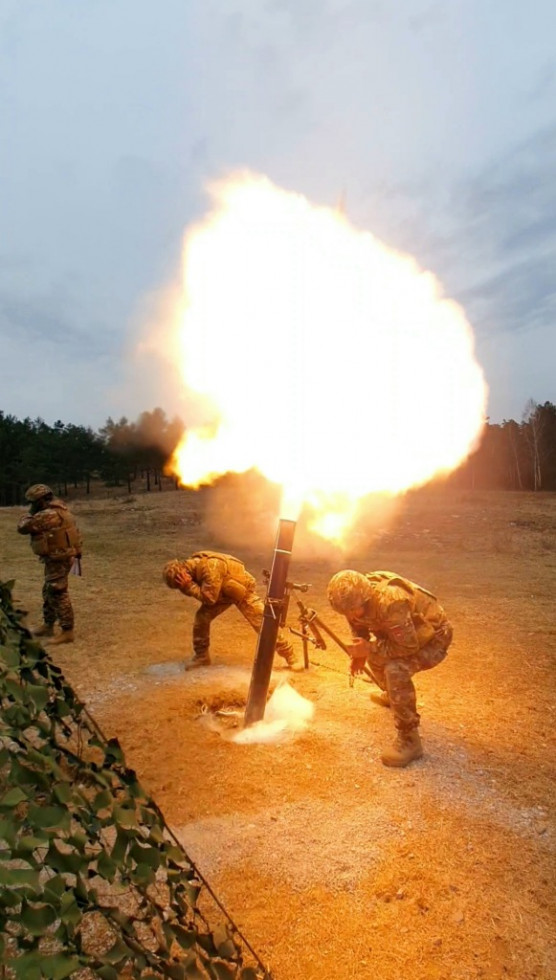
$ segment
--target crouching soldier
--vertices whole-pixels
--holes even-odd
[[[371,695],[372,701],[392,709],[397,737],[392,749],[381,754],[382,763],[388,766],[403,767],[422,756],[423,750],[419,732],[420,717],[416,708],[416,694],[412,679],[415,673],[432,668],[444,659],[454,634],[442,607],[433,594],[412,582],[392,572],[380,571],[365,574],[346,569],[334,575],[328,585],[328,597],[332,607],[347,618],[353,637],[353,644],[350,648],[353,672],[358,673],[367,663],[382,693]]]
[[[263,621],[264,603],[255,590],[255,580],[240,560],[230,555],[209,551],[200,551],[183,560],[175,559],[164,565],[163,579],[167,586],[195,599],[200,603],[195,615],[193,627],[193,655],[185,664],[186,670],[210,664],[209,646],[210,642],[210,627],[213,620],[234,605],[258,634]],[[301,667],[296,658],[292,644],[279,632],[275,651],[283,658],[290,669]]]
[[[55,497],[52,490],[44,484],[35,484],[26,491],[25,498],[30,504],[30,513],[18,521],[17,530],[20,534],[29,534],[32,549],[44,566],[44,582],[42,591],[43,605],[43,624],[33,631],[33,636],[52,637],[52,643],[69,643],[74,641],[74,614],[68,590],[68,576],[75,559],[81,559],[82,543],[80,532],[67,506],[59,499]],[[54,627],[57,621],[62,631],[54,637]]]

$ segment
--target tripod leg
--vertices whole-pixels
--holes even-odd
[[[324,632],[346,653],[350,656],[350,652],[347,646],[317,615],[314,619],[315,624]],[[379,687],[370,669],[366,663],[363,670],[369,679]],[[351,676],[350,686],[352,686],[353,677]]]
[[[347,646],[318,616],[314,616],[314,621],[317,626],[329,636],[343,651],[349,655],[349,650]]]
[[[309,660],[308,647],[307,630],[305,624],[303,624],[302,633],[302,640],[303,654],[304,668],[307,669],[309,668]]]

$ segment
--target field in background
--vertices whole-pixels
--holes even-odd
[[[344,653],[335,648],[313,653],[310,671],[288,676],[291,685],[316,705],[311,727],[280,746],[231,743],[214,710],[240,710],[245,701],[256,637],[234,609],[213,624],[212,668],[185,674],[181,664],[190,651],[190,632],[195,603],[163,587],[160,570],[167,560],[203,547],[232,551],[244,559],[262,586],[262,570],[271,563],[276,521],[258,486],[210,490],[78,498],[71,505],[85,536],[84,578],[70,580],[76,615],[76,644],[55,650],[53,657],[108,736],[119,736],[128,760],[234,919],[279,980],[379,978],[552,980],[556,973],[554,858],[555,833],[556,495],[425,492],[407,496],[397,512],[365,521],[346,556],[313,541],[302,528],[295,545],[290,577],[312,584],[305,598],[336,631],[345,635],[342,621],[329,608],[324,594],[329,576],[342,567],[393,569],[437,592],[455,627],[455,642],[444,664],[416,677],[426,757],[401,772],[384,769],[378,756],[394,734],[388,710],[370,704],[368,686],[359,680],[349,689]],[[41,568],[15,527],[22,508],[0,509],[1,579],[16,578],[15,597],[34,624],[40,617]],[[292,600],[289,621],[296,627],[296,606]],[[273,685],[287,675],[276,670]]]

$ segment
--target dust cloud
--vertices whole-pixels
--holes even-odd
[[[244,728],[235,735],[232,740],[241,744],[277,744],[291,737],[294,733],[304,730],[309,724],[314,714],[314,704],[303,697],[286,683],[275,688],[266,706],[264,719],[248,727]]]

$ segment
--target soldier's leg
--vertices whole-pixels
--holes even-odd
[[[448,627],[440,638],[436,637],[425,647],[418,652],[415,657],[411,658],[414,672],[422,671],[430,669],[436,666],[446,657],[448,649],[452,639],[452,630]]]
[[[253,592],[247,592],[242,601],[237,604],[237,607],[247,621],[257,633],[259,633],[263,622],[264,602]],[[287,665],[291,668],[297,666],[298,661],[291,643],[284,635],[283,631],[279,630],[276,643],[276,652],[285,660]]]
[[[54,618],[46,621],[59,622],[63,630],[72,630],[74,625],[74,615],[68,588],[68,577],[73,559],[62,559],[64,560],[49,561],[45,562],[45,590],[46,598],[45,605],[48,609],[48,615]]]
[[[385,707],[390,707],[391,705],[387,689],[387,685],[384,670],[384,662],[378,663],[371,658],[369,664],[372,674],[372,678],[376,684],[380,689],[380,693],[371,692],[370,698],[373,702]]]
[[[406,660],[394,660],[386,662],[384,669],[388,695],[393,712],[397,735],[392,748],[381,753],[381,760],[384,765],[391,767],[403,767],[422,756],[423,751],[418,728],[420,719],[416,705],[416,692],[411,678],[412,672],[411,657]]]
[[[387,692],[393,710],[396,727],[399,731],[408,731],[418,727],[420,718],[416,708],[416,694],[414,685],[411,678],[416,673],[433,668],[445,658],[451,638],[451,629],[448,634],[440,639],[435,637],[427,646],[418,651],[414,656],[397,660],[386,661],[381,668],[371,664],[373,673],[380,687]]]
[[[55,605],[53,601],[53,594],[48,575],[48,567],[45,563],[43,586],[42,587],[43,617],[43,623],[48,631],[52,632],[54,626],[56,621],[56,612]],[[42,632],[37,635],[43,635]]]
[[[384,666],[384,675],[386,683],[386,688],[392,708],[396,729],[401,732],[407,732],[417,728],[420,720],[416,705],[416,691],[411,678],[414,671],[412,662],[413,658],[388,661]]]
[[[288,668],[293,669],[302,669],[302,665],[300,659],[296,654],[292,643],[284,634],[281,630],[278,633],[276,645],[276,651],[278,655],[284,659]]]
[[[51,603],[55,614],[55,618],[59,623],[62,631],[60,635],[54,639],[52,643],[65,643],[72,642],[74,638],[73,630],[74,626],[74,613],[69,594],[68,581],[69,572],[74,560],[70,558],[49,563],[48,570],[48,577]]]
[[[213,620],[227,610],[232,603],[228,601],[221,601],[211,606],[202,604],[198,608],[194,617],[193,630],[193,649],[194,653],[193,660],[201,660],[206,663],[210,663],[209,649],[210,643],[210,627]]]
[[[256,632],[259,633],[263,622],[264,604],[263,600],[254,592],[248,590],[242,600],[237,603],[237,609]]]
[[[420,716],[417,711],[415,688],[411,678],[414,673],[433,668],[445,658],[452,635],[450,629],[443,637],[436,637],[413,657],[386,662],[384,670],[388,694],[393,711],[395,724],[397,731],[397,738],[391,750],[382,754],[382,761],[386,766],[402,767],[422,756],[423,752],[419,731]]]

